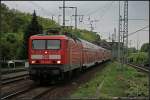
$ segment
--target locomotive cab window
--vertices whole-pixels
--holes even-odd
[[[60,49],[60,40],[47,40],[47,49]]]
[[[40,49],[38,50],[45,49],[60,49],[60,40],[33,40],[32,43],[32,48],[35,49]]]
[[[45,45],[46,41],[44,40],[33,40],[32,43],[32,48],[35,49],[45,49]]]

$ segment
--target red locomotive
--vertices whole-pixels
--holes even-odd
[[[56,34],[58,35],[35,35],[30,37],[29,40],[29,50],[28,48],[29,56],[29,73],[32,80],[36,81],[40,81],[44,79],[45,79],[61,78],[68,77],[69,73],[73,72],[75,70],[81,70],[91,66],[110,59],[111,57],[111,52],[101,47],[81,39],[77,38],[72,38],[66,35],[60,35]]]

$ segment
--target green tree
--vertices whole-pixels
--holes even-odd
[[[9,9],[6,5],[2,3],[0,7],[1,13],[1,25],[2,27],[0,31],[2,32],[0,33],[4,32],[3,33],[9,32],[7,31],[11,32],[11,27],[10,26],[11,22],[10,17],[12,17],[12,15],[9,10]],[[9,29],[9,30],[8,31],[8,29]]]
[[[17,49],[15,48],[18,48],[20,46],[20,42],[18,38],[17,37],[18,34],[12,33],[6,33],[8,34],[4,34],[0,41],[1,45],[0,43],[1,52],[1,56],[3,60],[5,58],[6,59],[10,59],[17,58],[16,53],[17,53]]]
[[[43,32],[43,27],[38,23],[36,14],[35,9],[33,15],[31,22],[27,27],[27,28],[24,33],[24,38],[22,50],[21,56],[22,54],[21,58],[23,59],[27,59],[28,55],[27,57],[28,53],[28,40],[31,35],[42,34]]]
[[[13,20],[12,26],[15,26],[13,28],[13,32],[20,32],[18,31],[24,29],[22,27],[24,26],[25,20],[20,17],[15,17],[11,20]]]
[[[31,23],[29,24],[26,32],[28,34],[31,36],[31,35],[42,34],[43,30],[43,27],[40,25],[39,24],[37,20],[37,15],[36,17],[35,9],[34,11]]]
[[[149,50],[149,43],[144,43],[141,47],[141,51],[144,52],[148,52]]]

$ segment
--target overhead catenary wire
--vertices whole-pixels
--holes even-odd
[[[128,36],[130,36],[136,33],[145,29],[149,27],[149,25],[146,26],[142,28],[137,30],[137,31],[129,33]]]
[[[108,3],[103,7],[103,11],[101,12],[103,12],[101,16],[100,15],[99,19],[103,18],[103,17],[108,10],[109,12],[109,10],[114,2],[113,0],[112,2]],[[97,11],[101,9],[99,8],[95,10],[90,13],[84,15],[90,16],[89,17],[87,21],[90,21],[91,20],[91,16],[95,13],[98,13],[100,11]]]
[[[47,10],[41,6],[40,6],[36,3],[32,1],[28,1],[31,3],[33,3],[31,4],[35,6],[39,9],[42,9],[46,14],[46,15],[50,16],[54,16],[55,15],[51,12]]]
[[[114,1],[113,1],[109,3],[108,3],[104,6],[102,11],[103,13],[102,17],[105,13],[104,10],[107,10],[108,12],[108,8],[110,8]],[[91,16],[95,13],[98,13],[100,10],[100,8],[97,9],[87,14],[84,14],[88,16],[89,16],[89,19],[87,20],[90,20],[90,16]]]
[[[103,9],[102,14],[99,18],[100,19],[102,19],[104,16],[109,10],[112,6],[112,4],[115,2],[113,1],[105,5]],[[99,11],[96,10],[95,12],[89,14],[91,14],[91,15]],[[100,22],[100,21],[99,20],[99,22]]]
[[[112,5],[114,2],[113,0],[108,7],[109,8],[106,8],[105,12],[101,15],[99,19],[101,19],[103,18],[105,14],[109,11],[112,6]],[[102,21],[103,20],[101,20],[101,21]]]
[[[109,10],[112,6],[112,4],[115,2],[113,1],[111,2],[106,4],[103,8],[102,15],[98,18],[100,19],[102,19],[104,16]],[[100,12],[96,10],[99,10],[101,8],[97,9],[93,12],[92,12],[88,14],[92,15],[97,12]],[[101,20],[98,22],[103,21]],[[89,21],[90,21],[90,20],[89,19]]]
[[[138,21],[136,20],[143,21],[148,21],[148,19],[127,19],[129,20],[133,20]]]
[[[95,10],[85,15],[91,15],[99,11],[101,9],[99,8]],[[105,7],[109,7],[111,5],[113,5],[111,4],[115,1],[111,1],[113,2],[108,3],[103,7],[103,11],[107,8]]]

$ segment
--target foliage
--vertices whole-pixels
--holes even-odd
[[[94,42],[97,38],[97,34],[93,32],[86,30],[78,29],[73,31],[74,35],[75,35],[80,38],[86,40],[90,42]]]
[[[148,52],[149,50],[149,43],[144,43],[141,47],[141,51],[144,52]]]
[[[138,76],[140,76],[140,79],[141,77],[143,82],[139,82],[139,79],[137,78],[133,80],[135,81],[131,80],[126,81],[127,85],[128,83],[128,88],[125,92],[126,95],[129,96],[135,97],[136,95],[136,97],[139,96],[145,96],[143,97],[148,96],[148,90],[147,92],[148,83],[146,77],[144,73],[137,73]],[[137,83],[138,81],[138,85]]]
[[[27,27],[26,33],[24,34],[29,34],[31,37],[31,35],[42,34],[43,32],[43,27],[38,23],[37,18],[35,11],[33,12],[35,13],[33,13],[31,22]]]
[[[139,64],[137,65],[142,64],[147,64],[148,62],[148,53],[144,52],[139,52],[137,53],[131,53],[128,57],[128,58],[130,62],[130,63]]]
[[[20,12],[16,10],[12,9],[11,11],[6,5],[5,6],[2,2],[1,7],[1,20],[2,18],[1,23],[2,27],[0,31],[1,31],[1,33],[17,32],[20,33],[18,32],[23,32],[24,28],[25,28],[27,23],[28,23],[29,19],[28,21],[28,15]]]
[[[21,40],[22,36],[21,34],[11,33],[6,33],[8,34],[4,34],[3,37],[2,36],[0,40],[1,44],[0,46],[1,50],[2,58],[9,59],[13,59],[18,57],[19,51],[22,44],[22,38]]]
[[[96,33],[89,31],[85,30],[81,30],[81,38],[82,38],[88,41],[92,42],[96,40],[97,38],[97,37]]]
[[[118,68],[118,63],[114,62],[112,63],[110,63],[107,65],[105,67],[101,72],[97,72],[95,73],[95,77],[93,78],[89,81],[81,85],[71,96],[71,98],[90,98],[88,97],[92,98],[96,97],[102,99],[112,99],[112,97],[116,97],[137,96],[148,96],[148,75],[145,73],[137,72],[136,69],[132,68],[133,67],[126,66],[122,69],[121,70],[119,66]]]

